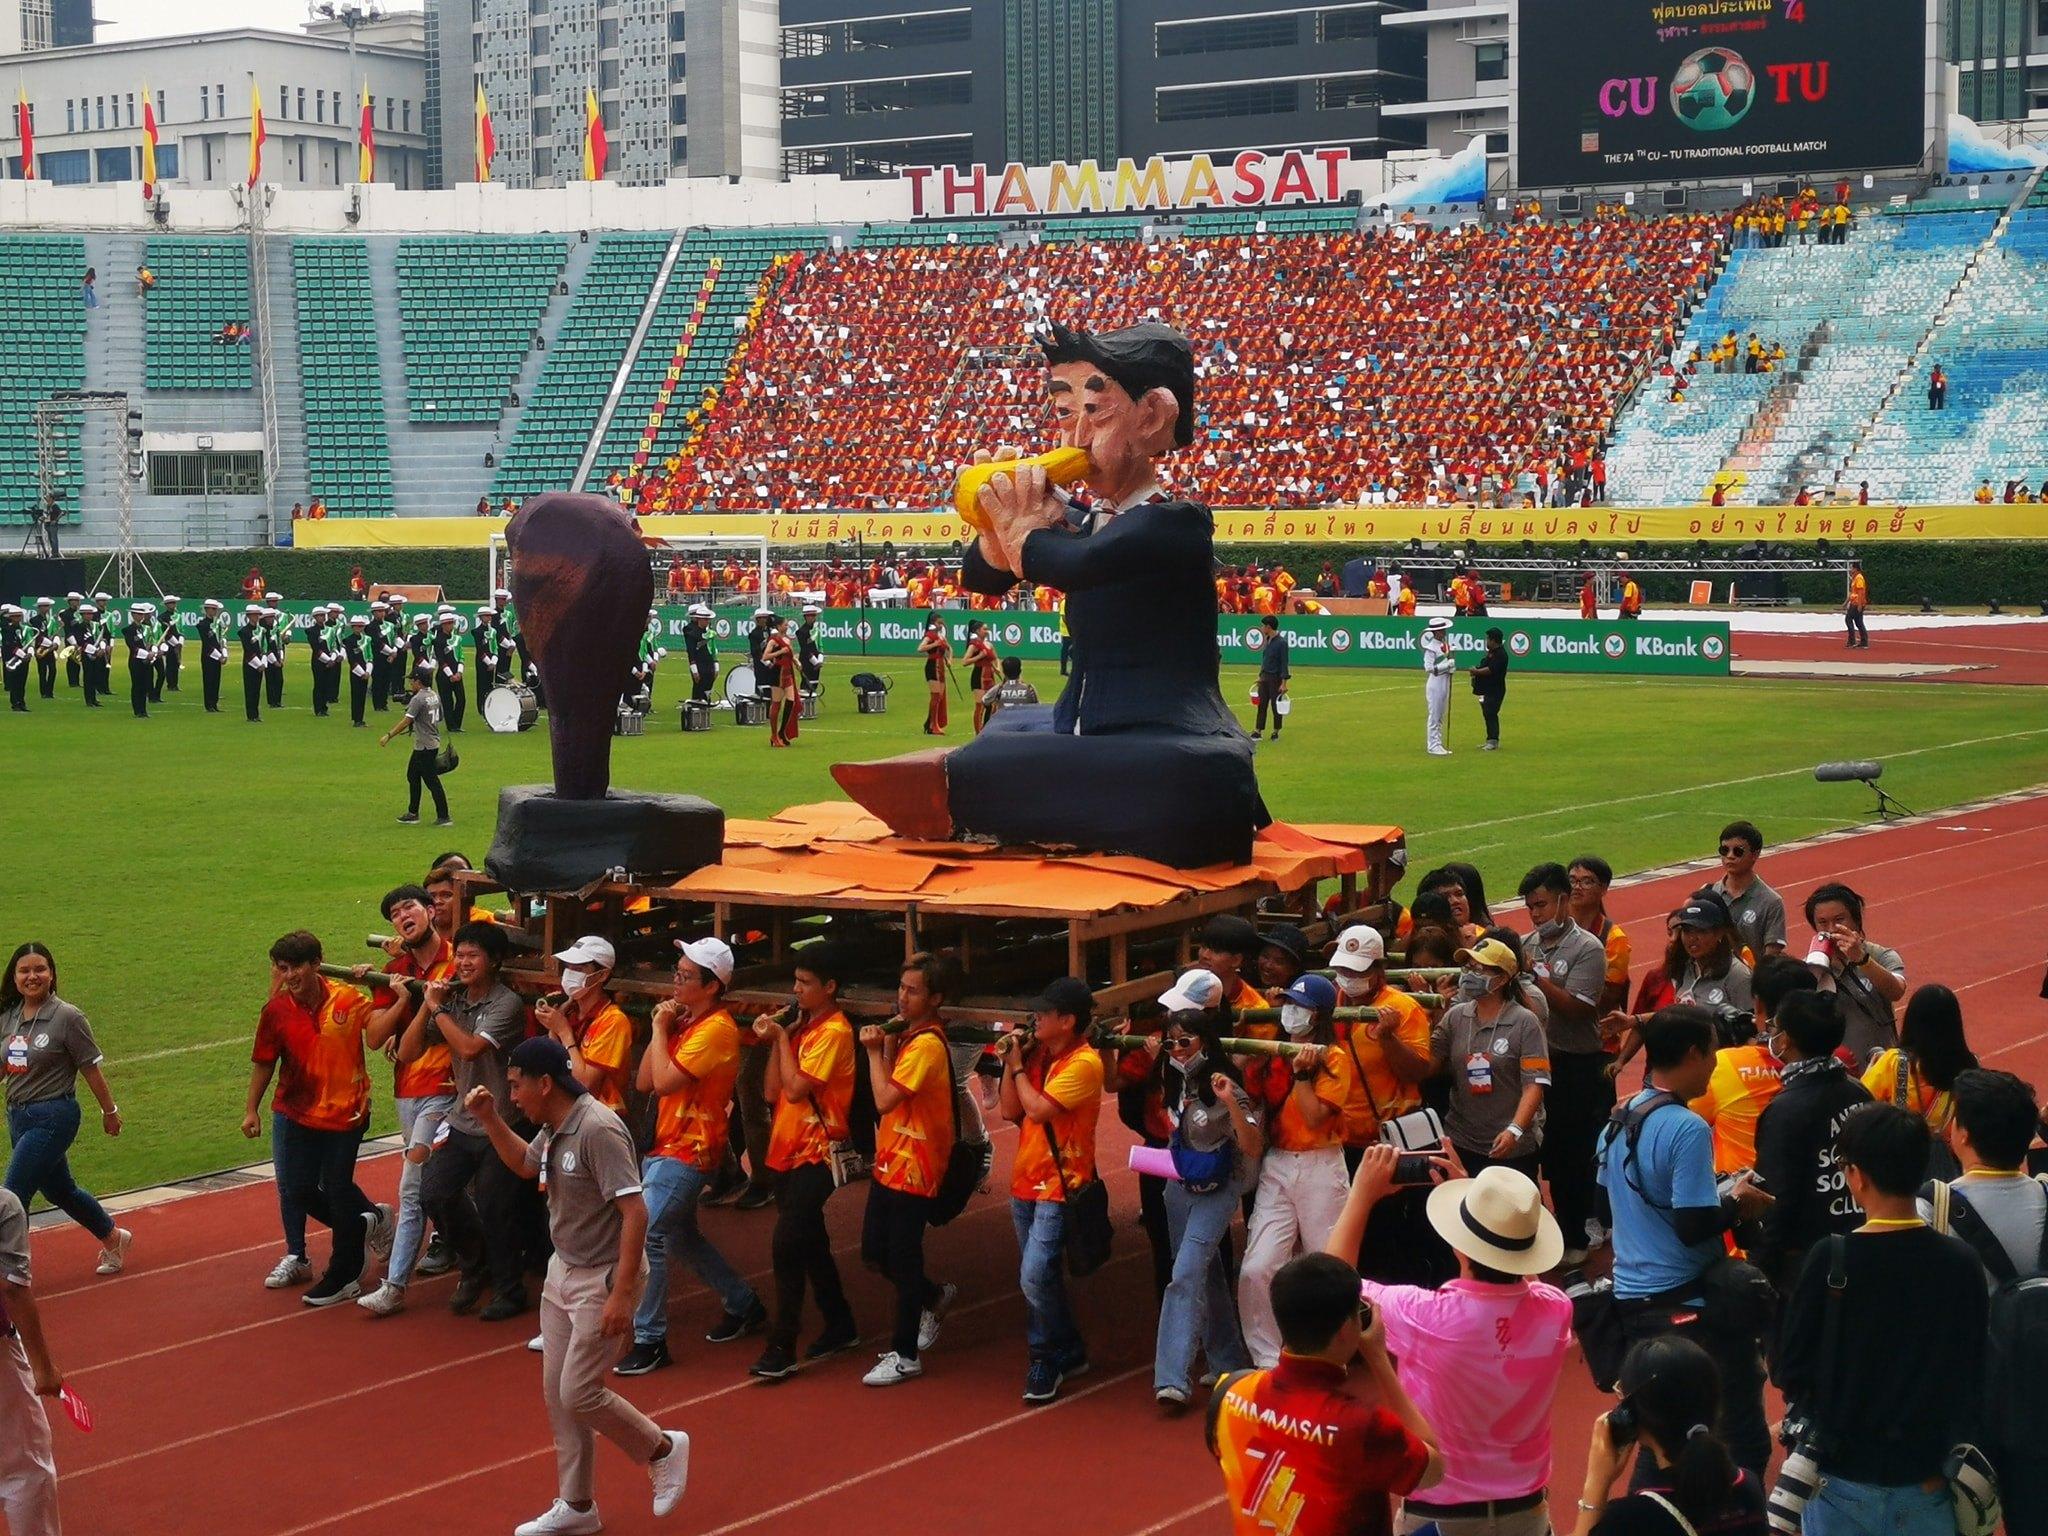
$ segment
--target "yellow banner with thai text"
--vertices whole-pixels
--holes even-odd
[[[2004,540],[2048,540],[2048,505],[1996,504],[1917,507],[1627,508],[1496,510],[1391,506],[1272,511],[1229,509],[1216,511],[1216,542],[1223,545],[1356,543],[1380,547],[1419,539],[1426,544],[1587,543],[1597,546],[1651,542],[1773,543]],[[714,514],[642,518],[641,529],[650,540],[679,543],[702,537],[762,536],[773,546],[837,544],[950,546],[966,529],[952,512],[817,512],[780,514]],[[505,526],[503,518],[401,518],[303,520],[292,527],[300,548],[365,549],[481,547]]]

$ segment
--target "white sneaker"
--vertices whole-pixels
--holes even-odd
[[[884,1387],[896,1385],[922,1375],[922,1366],[920,1360],[906,1359],[896,1352],[890,1352],[883,1355],[876,1366],[863,1377],[864,1385],[876,1387]]]
[[[315,1277],[310,1264],[303,1258],[287,1254],[277,1264],[265,1279],[263,1283],[266,1288],[275,1290],[311,1283]]]
[[[934,1305],[921,1313],[918,1334],[918,1345],[920,1352],[931,1349],[938,1341],[944,1317],[957,1295],[958,1287],[953,1284],[944,1284],[940,1289],[940,1293]]]
[[[1437,756],[1447,756],[1452,755],[1451,750],[1447,748],[1430,748],[1426,755]]]
[[[365,1214],[368,1246],[379,1258],[388,1259],[392,1251],[395,1233],[392,1209],[389,1204],[379,1202],[375,1204],[373,1211]]]
[[[374,1317],[387,1317],[402,1311],[405,1305],[405,1287],[386,1280],[371,1293],[358,1299],[357,1305]]]
[[[653,1513],[658,1517],[668,1516],[681,1500],[688,1481],[690,1450],[690,1438],[685,1432],[664,1431],[670,1447],[668,1455],[648,1465],[653,1488]]]
[[[528,1340],[526,1347],[528,1351],[538,1354],[544,1352],[544,1335],[537,1334]]]
[[[112,1235],[112,1242],[101,1250],[99,1262],[95,1272],[101,1276],[116,1275],[123,1271],[126,1254],[133,1240],[133,1234],[129,1230],[117,1227]]]
[[[516,1527],[513,1536],[593,1536],[604,1529],[594,1502],[589,1510],[578,1511],[558,1498],[544,1514]]]

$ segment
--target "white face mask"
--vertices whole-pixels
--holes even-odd
[[[1313,1030],[1315,1022],[1314,1010],[1296,1003],[1283,1003],[1280,1011],[1282,1028],[1289,1036],[1297,1039],[1307,1036]]]
[[[561,985],[565,996],[573,999],[585,988],[589,979],[587,971],[565,969],[561,974]]]
[[[1370,994],[1373,989],[1370,979],[1365,975],[1340,970],[1335,973],[1336,986],[1342,995],[1348,997],[1362,997]]]

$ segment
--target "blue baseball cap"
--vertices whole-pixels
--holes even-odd
[[[1320,974],[1304,974],[1282,993],[1284,1000],[1321,1012],[1334,1010],[1338,1003],[1338,994],[1333,982]]]
[[[567,1050],[551,1036],[541,1035],[521,1041],[509,1054],[508,1064],[528,1077],[551,1077],[571,1097],[581,1096],[589,1090],[575,1077]]]

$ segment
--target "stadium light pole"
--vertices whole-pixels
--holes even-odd
[[[352,93],[360,88],[356,78],[357,32],[360,27],[381,20],[386,13],[385,8],[374,0],[315,0],[309,7],[313,19],[338,22],[346,29],[348,66]]]

